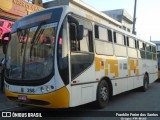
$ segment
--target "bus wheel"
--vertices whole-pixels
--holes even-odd
[[[97,91],[97,97],[96,104],[98,108],[104,108],[107,104],[109,101],[109,88],[107,82],[104,80],[103,80],[99,83]]]
[[[143,80],[143,84],[142,89],[144,92],[147,91],[147,90],[149,86],[149,79],[147,75],[148,74],[145,74]]]

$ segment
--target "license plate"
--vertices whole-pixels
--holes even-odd
[[[20,95],[22,96],[18,96],[18,100],[21,100],[26,101],[27,100],[27,96],[26,96]]]

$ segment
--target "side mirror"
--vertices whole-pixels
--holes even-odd
[[[68,21],[70,25],[69,28],[70,26],[70,40],[78,40],[78,41],[83,39],[84,30],[84,26],[83,25],[79,25],[79,24],[78,20],[73,17],[69,15],[68,16]]]
[[[75,24],[73,22],[72,25],[71,23],[69,27],[70,31],[70,40],[76,40],[77,36],[77,28]]]
[[[84,30],[84,26],[83,25],[79,25],[77,37],[77,40],[82,40],[83,38]]]
[[[7,47],[9,40],[10,42],[11,36],[10,32],[6,32],[8,33],[4,33],[2,37],[2,46],[3,52],[5,55],[7,51]]]

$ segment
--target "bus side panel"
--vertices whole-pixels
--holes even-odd
[[[71,83],[71,90],[70,103],[70,107],[72,107],[88,103],[96,100],[96,92],[97,82],[99,81],[96,81],[95,74],[95,65],[93,64],[82,73],[80,73],[80,75],[72,80]]]
[[[151,83],[158,79],[158,70],[157,66],[158,68],[157,61],[149,61],[150,66],[151,64],[152,70],[151,72],[150,70],[150,83]]]
[[[105,76],[109,78],[110,79],[111,79],[113,90],[113,95],[115,95],[123,92],[128,90],[128,84],[131,85],[132,85],[132,89],[133,87],[133,80],[131,84],[131,82],[132,81],[128,81],[128,68],[127,70],[128,61],[126,57],[122,57],[108,56],[97,55],[96,58],[96,78],[100,80]]]
[[[154,82],[157,78],[157,62],[152,60],[149,60],[142,59],[138,60],[140,61],[139,65],[140,63],[140,74],[139,79],[141,80],[141,84],[140,82],[141,86],[143,86],[143,78],[145,73],[147,73],[149,77],[149,81],[150,83]]]

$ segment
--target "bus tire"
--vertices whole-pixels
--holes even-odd
[[[96,106],[96,107],[101,109],[105,107],[106,107],[107,103],[108,105],[109,99],[109,88],[107,82],[104,80],[102,80],[99,84],[97,90]]]
[[[143,82],[142,91],[145,92],[148,90],[149,86],[149,79],[147,74],[145,74],[143,80]]]

